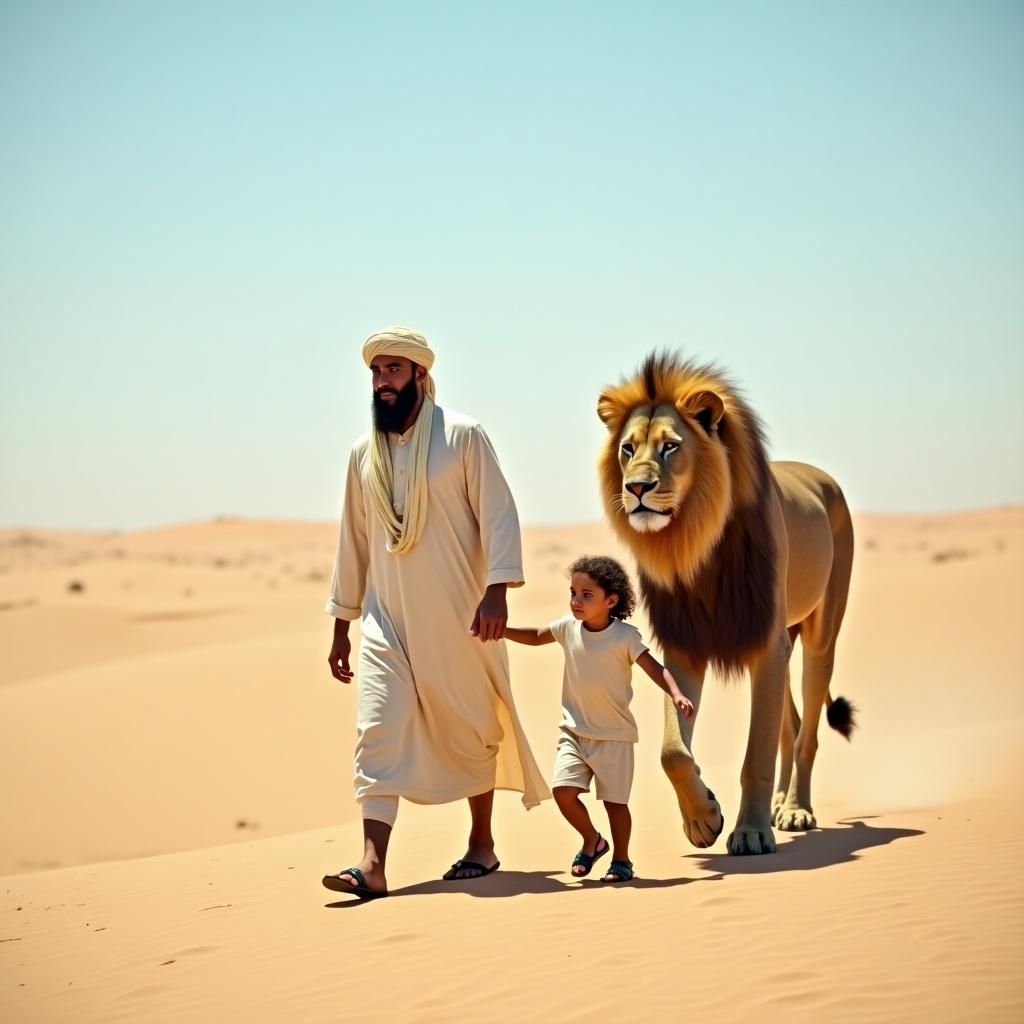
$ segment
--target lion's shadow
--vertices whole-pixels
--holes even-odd
[[[808,871],[855,861],[864,850],[889,844],[901,839],[923,835],[923,830],[900,828],[882,828],[868,825],[863,818],[839,820],[838,825],[843,827],[817,829],[801,834],[795,834],[790,841],[779,844],[775,854],[767,856],[735,856],[728,854],[688,854],[684,859],[695,863],[701,870],[718,872],[720,876],[747,874],[768,874],[787,871]]]

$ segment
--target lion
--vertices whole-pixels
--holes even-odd
[[[742,797],[735,826],[726,843],[731,854],[774,853],[773,824],[783,831],[804,831],[817,826],[811,800],[811,776],[823,703],[829,723],[848,738],[854,725],[852,704],[829,694],[836,644],[847,601],[854,546],[851,516],[839,485],[821,469],[797,462],[768,462],[762,422],[719,368],[663,352],[649,355],[636,375],[602,391],[596,411],[609,430],[599,465],[604,507],[612,526],[636,558],[641,596],[654,636],[665,651],[666,664],[696,711],[686,719],[667,701],[661,763],[675,790],[687,839],[699,849],[712,845],[725,827],[722,809],[704,782],[693,752],[693,731],[708,666],[727,676],[750,671],[751,713],[748,743],[741,773]],[[789,688],[789,658],[797,635],[803,648],[802,721]],[[773,788],[775,763],[781,752],[779,774]]]

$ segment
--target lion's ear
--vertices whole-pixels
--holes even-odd
[[[599,398],[597,406],[597,413],[599,417],[609,428],[618,417],[621,411],[620,405],[614,398],[610,391],[603,391]]]
[[[690,395],[679,404],[678,409],[681,414],[696,419],[708,434],[715,433],[724,413],[724,404],[721,398],[714,392],[705,390]]]

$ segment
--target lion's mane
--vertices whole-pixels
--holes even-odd
[[[637,373],[602,392],[597,411],[610,430],[599,463],[604,508],[614,529],[636,558],[642,600],[655,636],[663,647],[696,661],[706,661],[725,675],[740,672],[751,655],[764,646],[777,617],[776,551],[768,505],[772,483],[761,422],[731,382],[715,367],[664,352],[648,355]],[[673,406],[699,438],[691,486],[665,530],[643,534],[632,529],[622,503],[623,480],[619,460],[619,436],[629,415],[640,406],[656,407],[665,404]],[[694,410],[704,392],[716,393],[725,407],[716,429]]]

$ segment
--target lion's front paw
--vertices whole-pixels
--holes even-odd
[[[816,820],[812,811],[804,808],[783,806],[776,809],[773,818],[773,822],[781,831],[806,831],[816,828]]]
[[[681,808],[684,832],[690,843],[697,848],[707,848],[714,844],[724,828],[724,818],[721,808],[714,795],[710,790],[706,790],[706,798],[695,805]]]
[[[775,852],[776,845],[772,829],[738,828],[729,835],[727,842],[729,853],[735,855],[754,855],[771,853]]]

